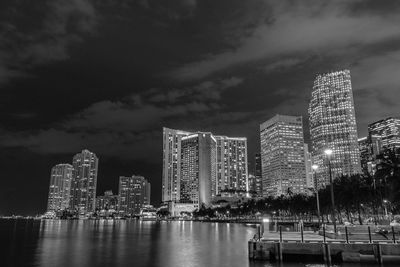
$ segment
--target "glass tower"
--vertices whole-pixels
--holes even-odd
[[[249,191],[247,178],[248,176],[247,149],[247,138],[242,138],[238,137],[236,138],[224,136],[215,136],[217,143],[217,180],[215,186],[215,192],[213,189],[213,196],[220,194],[221,190],[231,189],[236,190],[245,191],[245,192]]]
[[[263,197],[271,196],[275,197],[292,193],[305,193],[307,189],[304,143],[302,116],[295,116],[277,115],[260,125],[261,154],[262,168],[262,179]]]
[[[317,174],[319,185],[323,186],[329,183],[328,162],[327,157],[324,152],[327,149],[332,149],[333,153],[331,156],[331,167],[333,178],[342,175],[349,175],[361,173],[360,157],[353,97],[350,72],[349,70],[343,70],[330,73],[316,75],[309,105],[309,114],[310,132],[313,163],[319,166]]]

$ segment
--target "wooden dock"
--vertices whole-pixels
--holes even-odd
[[[392,240],[385,239],[383,236],[376,235],[366,240],[355,240],[331,238],[326,235],[325,237],[320,235],[316,232],[306,231],[300,232],[265,232],[260,240],[251,239],[248,243],[249,258],[252,260],[265,260],[282,262],[284,261],[297,260],[324,262],[329,265],[333,262],[375,262],[379,264],[383,264],[383,262],[393,262],[400,263],[400,245],[396,239]]]

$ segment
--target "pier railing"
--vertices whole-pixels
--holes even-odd
[[[295,256],[300,258],[309,257],[323,261],[329,265],[333,261],[352,262],[373,261],[380,264],[387,261],[391,261],[400,262],[400,240],[399,235],[400,229],[397,227],[373,227],[375,226],[355,227],[347,226],[339,227],[337,233],[334,233],[330,226],[326,227],[323,225],[319,232],[308,231],[304,231],[303,226],[299,226],[299,232],[290,232],[282,230],[282,226],[276,231],[270,232],[266,231],[261,237],[255,238],[249,241],[249,258],[256,260],[271,260],[282,261]]]

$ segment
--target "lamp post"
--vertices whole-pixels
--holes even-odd
[[[336,222],[335,207],[334,198],[333,183],[331,165],[331,156],[333,152],[332,149],[327,149],[323,152],[327,155],[328,161],[329,174],[330,184],[330,192],[331,198],[332,214],[332,218],[334,229],[335,234],[336,232]]]
[[[384,199],[383,201],[384,205],[383,204],[385,212],[385,217],[388,218],[388,213],[387,208],[388,200]]]
[[[317,211],[318,221],[318,225],[320,225],[320,207],[319,198],[318,185],[318,181],[316,176],[316,172],[318,168],[318,165],[314,165],[316,164],[312,165],[313,173],[315,184],[316,199],[317,205]]]

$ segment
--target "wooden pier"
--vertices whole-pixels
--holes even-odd
[[[252,260],[265,260],[281,262],[293,260],[323,262],[329,265],[335,262],[375,262],[379,264],[393,262],[400,263],[400,244],[397,237],[393,234],[391,239],[387,239],[383,236],[373,233],[369,233],[369,238],[362,240],[351,240],[349,231],[345,228],[345,238],[332,238],[332,234],[329,230],[326,235],[321,235],[316,232],[309,231],[291,232],[265,232],[261,238],[249,240],[248,245],[249,258]]]

